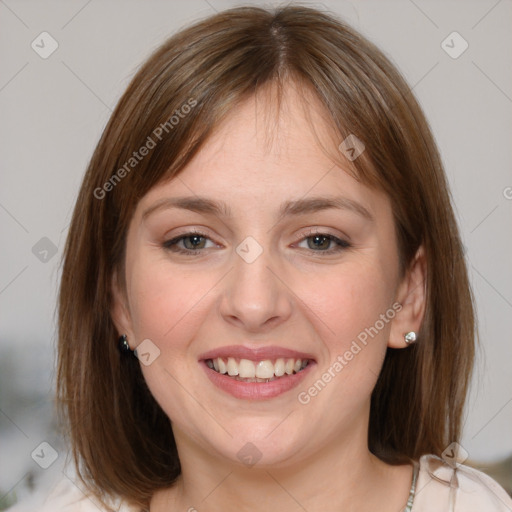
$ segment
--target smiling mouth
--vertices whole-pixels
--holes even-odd
[[[233,357],[223,358],[205,359],[206,365],[214,371],[238,381],[254,383],[254,382],[265,383],[284,378],[302,371],[314,361],[308,359],[286,358],[280,358],[273,360],[268,359],[266,360],[254,361],[246,359],[238,359]]]

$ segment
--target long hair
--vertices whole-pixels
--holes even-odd
[[[59,304],[58,398],[68,426],[73,454],[80,477],[98,498],[119,497],[145,508],[156,490],[170,486],[180,474],[180,465],[169,420],[150,393],[135,357],[122,363],[116,346],[117,333],[111,317],[113,275],[123,287],[124,255],[127,229],[138,201],[154,186],[179,174],[224,118],[240,103],[268,84],[275,85],[281,96],[286,93],[286,80],[311,89],[326,108],[340,141],[352,133],[366,145],[364,154],[352,163],[354,175],[362,182],[386,192],[392,205],[402,272],[407,269],[420,245],[424,246],[427,261],[426,312],[419,335],[421,342],[406,350],[389,350],[372,396],[368,442],[370,450],[387,463],[396,463],[428,453],[440,454],[449,443],[460,439],[462,413],[473,363],[474,351],[474,310],[464,257],[442,164],[426,119],[405,80],[380,50],[354,30],[327,13],[301,6],[289,6],[271,10],[248,6],[224,11],[185,29],[170,38],[143,64],[117,105],[92,156],[78,196],[65,249]]]

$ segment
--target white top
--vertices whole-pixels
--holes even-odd
[[[420,458],[418,474],[414,492],[414,499],[411,512],[512,512],[512,499],[498,483],[484,473],[464,465],[458,465],[454,469],[442,459],[433,455],[425,455]],[[74,483],[66,478],[57,483],[42,502],[26,501],[10,508],[8,512],[108,512],[86,496]],[[119,502],[112,508],[119,512],[142,512],[138,509]]]

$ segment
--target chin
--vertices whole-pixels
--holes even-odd
[[[282,415],[279,419],[273,418],[261,422],[255,428],[255,420],[245,420],[232,427],[233,438],[224,437],[217,445],[214,440],[210,440],[211,445],[216,447],[215,451],[222,457],[242,466],[260,468],[270,467],[277,468],[284,468],[296,463],[306,443],[306,439],[301,440],[287,428],[276,427],[283,419]],[[298,429],[293,429],[296,434]]]

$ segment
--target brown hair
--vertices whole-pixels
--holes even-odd
[[[372,396],[368,447],[380,458],[394,464],[429,453],[440,454],[450,442],[459,440],[462,414],[474,356],[474,312],[463,252],[440,158],[428,125],[407,84],[387,58],[372,43],[330,15],[303,6],[289,6],[270,11],[253,6],[227,10],[179,32],[162,45],[139,70],[116,107],[92,157],[78,197],[65,250],[59,308],[58,398],[67,418],[74,457],[81,478],[98,497],[116,496],[145,507],[156,489],[171,486],[181,471],[169,420],[149,392],[135,356],[121,361],[116,342],[118,335],[111,319],[113,275],[119,275],[122,284],[126,232],[139,199],[161,181],[178,175],[219,123],[237,104],[255,93],[265,84],[276,84],[283,95],[286,79],[310,88],[323,103],[341,140],[354,133],[367,147],[361,158],[354,161],[354,174],[364,183],[382,189],[391,199],[403,271],[423,244],[427,263],[427,305],[418,343],[405,350],[389,350]],[[134,158],[134,151],[147,147],[144,158]]]

